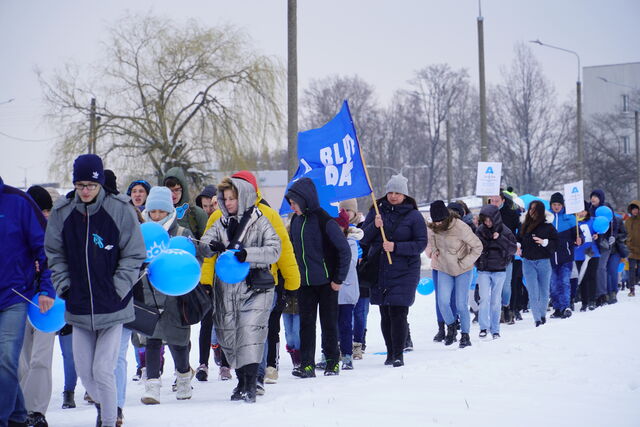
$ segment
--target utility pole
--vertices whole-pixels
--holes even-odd
[[[576,119],[577,123],[576,128],[577,132],[578,168],[578,180],[585,180],[584,169],[584,148],[582,130],[582,113],[581,90],[581,84],[580,75],[578,75],[578,79],[576,83],[577,107],[576,111],[577,115]],[[580,73],[580,64],[578,66],[578,73]],[[577,63],[579,64],[579,58]]]
[[[636,156],[637,190],[637,197],[640,201],[640,153],[639,118],[640,113],[637,109],[634,113],[635,125],[635,144]]]
[[[448,203],[451,203],[453,198],[453,188],[452,165],[452,157],[450,135],[450,127],[448,119],[445,123],[446,127],[446,141],[447,163],[447,197]]]
[[[95,154],[97,154],[97,144],[98,132],[100,125],[101,121],[101,117],[102,116],[98,115],[96,117],[95,124],[93,140],[93,151],[91,151]]]
[[[484,42],[483,27],[483,19],[481,11],[481,5],[479,1],[479,15],[477,19],[478,44],[479,66],[479,88],[480,110],[480,130],[481,142],[480,147],[481,161],[484,162],[488,161],[488,148],[487,125],[486,89],[485,80]]]
[[[297,0],[288,0],[288,7],[287,11],[288,23],[288,83],[287,87],[288,115],[288,125],[287,129],[288,145],[288,163],[287,161],[289,179],[291,179],[296,172],[298,163],[297,154],[298,116],[297,65]]]
[[[96,99],[92,97],[90,107],[90,116],[88,146],[88,154],[95,154],[95,140],[96,132],[95,134],[96,126]]]

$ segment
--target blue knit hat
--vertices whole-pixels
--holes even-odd
[[[169,188],[162,186],[155,186],[151,188],[151,189],[147,198],[145,206],[145,210],[149,212],[153,210],[161,210],[170,213],[170,214],[174,212],[174,208],[171,195],[171,191]]]
[[[85,154],[77,157],[74,162],[73,169],[73,183],[80,181],[89,181],[98,183],[104,186],[105,178],[102,159],[98,156],[94,154]]]

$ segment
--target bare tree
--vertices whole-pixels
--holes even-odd
[[[70,66],[48,78],[39,72],[45,99],[50,107],[49,118],[58,124],[65,137],[56,145],[56,159],[52,167],[55,171],[70,163],[70,159],[84,150],[88,129],[89,99],[97,98],[97,113],[101,119],[98,134],[97,152],[123,167],[135,168],[140,173],[147,167],[159,179],[170,166],[181,166],[196,180],[201,180],[213,165],[220,169],[252,168],[264,146],[278,140],[282,133],[280,98],[283,70],[277,61],[254,52],[246,35],[234,27],[206,28],[192,20],[180,28],[170,20],[149,15],[139,16],[124,16],[111,28],[110,37],[103,46],[104,59],[93,68],[89,78],[82,80],[78,69]]]
[[[566,152],[570,145],[570,137],[572,129],[568,106],[559,109],[556,105],[554,88],[544,76],[540,65],[526,45],[520,43],[515,46],[515,57],[509,70],[503,72],[504,82],[493,89],[490,95],[489,110],[490,158],[503,161],[503,179],[522,193],[537,193],[541,190],[571,179],[566,168]]]

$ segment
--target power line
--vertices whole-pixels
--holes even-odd
[[[8,138],[20,141],[27,142],[44,142],[53,140],[57,138],[59,138],[59,136],[52,137],[43,139],[29,139],[17,137],[10,135],[7,134],[0,131],[0,135],[4,136]]]

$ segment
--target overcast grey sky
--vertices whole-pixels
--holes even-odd
[[[0,0],[0,174],[8,185],[22,185],[26,173],[28,185],[47,181],[49,150],[56,134],[43,122],[40,89],[33,70],[37,66],[48,73],[70,60],[81,66],[96,60],[100,41],[105,39],[105,29],[127,10],[145,12],[150,10],[181,22],[195,17],[205,24],[231,23],[247,30],[262,53],[280,58],[286,65],[286,0],[118,0],[100,1],[78,0]],[[479,3],[475,0],[298,0],[298,60],[300,93],[310,80],[333,74],[357,74],[375,86],[381,102],[386,103],[395,91],[405,86],[415,70],[430,64],[447,62],[454,68],[468,68],[473,83],[477,85],[477,46],[476,23]],[[640,61],[640,0],[483,0],[482,11],[485,21],[485,52],[488,84],[497,84],[501,77],[500,70],[511,63],[515,42],[535,39],[578,51],[583,66]],[[532,44],[545,73],[555,86],[560,102],[574,96],[577,66],[574,56]]]

